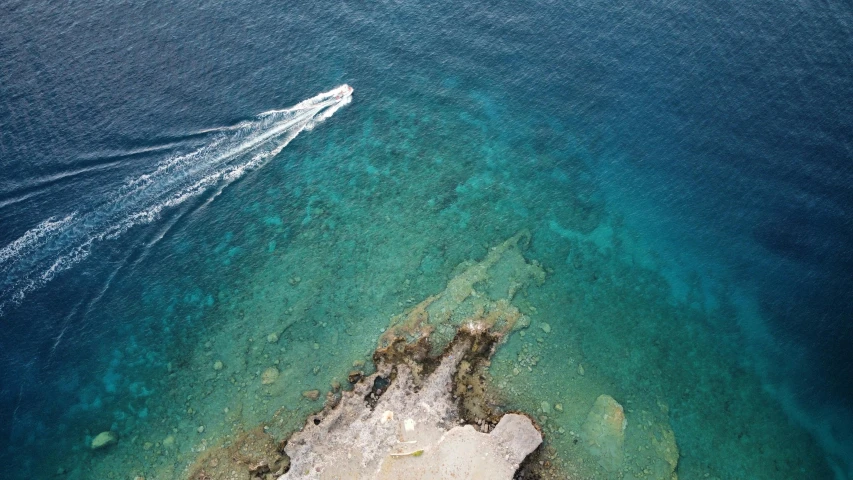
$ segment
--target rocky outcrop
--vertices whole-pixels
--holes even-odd
[[[496,346],[507,333],[530,322],[512,302],[515,294],[529,285],[544,282],[545,272],[538,263],[525,260],[520,251],[529,240],[529,232],[522,231],[492,249],[482,261],[462,264],[442,292],[430,296],[393,320],[381,338],[374,357],[378,372],[368,377],[355,376],[353,390],[345,393],[289,439],[285,450],[291,461],[291,469],[278,480],[344,478],[356,480],[379,479],[433,480],[453,478],[510,480],[522,461],[543,442],[541,434],[528,416],[517,414],[500,415],[487,399],[484,370]]]
[[[430,374],[421,377],[418,388],[414,380],[415,375],[407,364],[381,364],[378,373],[364,379],[334,407],[309,420],[305,427],[290,438],[285,451],[291,460],[291,469],[278,480],[347,478],[355,480],[380,479],[435,480],[453,478],[511,479],[522,460],[542,443],[542,436],[527,416],[515,414],[504,415],[492,429],[459,424],[462,420],[456,399],[451,394],[459,365],[478,339],[464,335],[459,337]],[[383,385],[384,391],[376,398],[375,385]]]
[[[189,479],[222,480],[270,478],[279,475],[287,469],[289,464],[287,458],[283,453],[282,446],[266,433],[263,427],[259,427],[252,430],[240,433],[232,441],[205,449],[196,459],[195,463],[189,467],[187,475],[183,477]]]

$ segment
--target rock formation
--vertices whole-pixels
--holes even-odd
[[[92,441],[90,446],[92,450],[97,450],[106,448],[115,444],[118,442],[118,437],[116,433],[109,431],[105,431],[98,434]]]
[[[415,379],[418,374],[405,364],[381,364],[377,373],[364,379],[350,392],[346,392],[338,405],[309,420],[303,430],[292,436],[284,450],[291,459],[291,468],[279,480],[348,478],[354,480],[379,479],[435,480],[449,478],[509,480],[523,459],[541,444],[542,437],[528,417],[511,413],[503,416],[490,433],[479,431],[471,425],[459,426],[461,419],[458,403],[451,393],[459,364],[476,343],[475,338],[463,334],[429,375],[421,377],[418,388]],[[378,383],[386,388],[377,399],[374,387]],[[393,378],[387,385],[384,379]]]
[[[517,292],[531,284],[544,282],[545,272],[538,263],[526,261],[519,251],[529,239],[529,232],[520,232],[491,250],[481,262],[465,264],[442,292],[430,296],[407,312],[394,318],[381,338],[374,358],[378,371],[369,377],[350,376],[355,383],[352,391],[345,392],[289,439],[285,451],[291,460],[290,470],[278,479],[379,479],[434,480],[451,478],[509,480],[527,455],[541,444],[542,436],[529,417],[517,414],[500,415],[489,403],[482,374],[497,343],[517,326],[529,323],[526,317],[511,303]]]
[[[600,395],[595,401],[583,425],[581,435],[588,449],[598,460],[600,465],[609,471],[616,471],[621,467],[624,454],[623,450],[627,420],[622,406],[611,397],[607,395]]]

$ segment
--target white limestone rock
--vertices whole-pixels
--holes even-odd
[[[451,395],[453,376],[464,353],[471,343],[464,343],[455,346],[417,390],[411,372],[406,365],[398,365],[396,378],[372,409],[363,402],[376,376],[388,376],[390,368],[381,365],[378,373],[355,385],[353,392],[345,392],[342,401],[333,409],[328,409],[318,418],[319,424],[310,419],[302,430],[291,437],[285,450],[291,461],[291,469],[278,480],[299,480],[345,478],[355,480],[440,480],[456,478],[492,480],[511,480],[521,461],[541,444],[542,437],[529,418],[523,415],[505,414],[490,434],[479,432],[469,425],[459,427],[457,406]]]

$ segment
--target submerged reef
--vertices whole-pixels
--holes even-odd
[[[523,230],[490,250],[481,262],[464,262],[442,292],[432,295],[391,320],[372,356],[376,371],[369,375],[356,369],[347,377],[352,389],[345,389],[337,382],[327,394],[323,411],[309,416],[303,427],[288,438],[277,442],[264,425],[203,451],[187,471],[187,478],[213,480],[238,478],[321,479],[398,479],[487,478],[491,479],[544,478],[535,472],[551,465],[525,459],[543,443],[542,433],[532,418],[520,412],[503,412],[494,390],[488,385],[490,359],[498,345],[514,330],[528,326],[530,321],[512,302],[517,294],[530,286],[544,283],[546,273],[538,263],[525,260],[521,253],[531,236]],[[268,369],[260,379],[265,385],[275,380]],[[321,396],[320,391],[302,392],[308,400]],[[519,467],[528,472],[519,477]]]
[[[232,441],[215,446],[204,451],[189,468],[189,473],[186,478],[195,480],[266,479],[286,471],[290,463],[283,449],[284,442],[276,442],[272,436],[268,434],[262,425],[252,430],[243,433]]]
[[[379,340],[380,348],[387,348],[396,342],[428,337],[434,354],[445,347],[460,327],[464,326],[473,331],[491,331],[502,337],[513,330],[528,326],[530,322],[512,302],[517,293],[532,284],[541,285],[545,280],[545,270],[536,262],[527,262],[520,252],[530,240],[530,233],[525,230],[518,233],[497,246],[491,248],[485,259],[479,262],[467,262],[457,267],[458,274],[449,281],[445,290],[422,301],[408,312],[394,317],[390,326]]]
[[[443,289],[411,301],[401,313],[389,315],[378,339],[373,337],[358,358],[322,350],[318,342],[308,343],[288,331],[252,335],[243,346],[245,367],[240,367],[241,357],[205,346],[197,362],[206,380],[202,403],[194,402],[195,387],[186,386],[186,416],[194,422],[147,435],[127,437],[103,454],[103,468],[111,473],[132,459],[146,458],[137,478],[181,478],[195,480],[261,479],[266,480],[320,479],[429,479],[462,478],[549,480],[570,478],[675,479],[680,454],[664,403],[654,410],[639,408],[591,365],[586,368],[569,360],[552,369],[541,366],[527,348],[515,353],[519,343],[539,345],[542,335],[557,335],[563,328],[554,316],[543,317],[534,303],[542,308],[547,271],[539,262],[524,258],[531,236],[525,229],[489,249],[480,261],[465,261],[455,268]],[[318,352],[313,360],[338,373],[328,376],[328,387],[293,374],[296,364],[313,380],[320,369],[305,362],[306,352]],[[561,382],[570,375],[584,380],[557,397],[532,375],[547,372],[547,378]],[[228,392],[249,392],[253,402],[229,401]],[[205,408],[219,416],[219,423],[199,414],[195,410]],[[264,416],[252,411],[253,405],[271,404]],[[295,363],[278,361],[293,350]],[[167,460],[157,465],[147,463],[153,458]]]
[[[348,376],[349,390],[336,381],[326,394],[323,410],[308,416],[301,429],[278,441],[266,424],[204,450],[186,471],[187,478],[211,480],[242,478],[271,480],[318,479],[421,479],[468,478],[508,479],[617,478],[677,480],[678,449],[672,429],[640,411],[635,419],[611,396],[601,392],[592,405],[566,405],[566,409],[587,412],[578,433],[570,432],[580,449],[569,452],[554,452],[535,415],[505,410],[501,388],[490,373],[491,357],[512,332],[528,328],[531,320],[520,310],[537,311],[526,299],[528,289],[545,283],[546,271],[538,262],[526,260],[522,254],[531,236],[523,230],[489,250],[483,261],[459,264],[446,288],[395,316],[380,337],[372,359],[376,370],[371,374],[355,369]],[[635,431],[647,433],[626,442],[629,424],[636,422]],[[318,399],[323,393],[314,389],[301,394],[308,400]],[[262,384],[272,383],[277,375],[268,371],[261,375]],[[548,334],[551,328],[546,322],[538,327]],[[551,405],[541,398],[544,411],[550,411]],[[554,408],[562,412],[565,406],[557,403]],[[637,453],[625,451],[630,445]]]

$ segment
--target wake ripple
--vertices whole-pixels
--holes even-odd
[[[164,209],[176,206],[215,187],[221,189],[250,171],[261,167],[300,133],[310,129],[330,117],[339,109],[351,101],[352,87],[343,85],[286,109],[265,112],[252,119],[233,126],[210,130],[215,134],[206,145],[190,153],[169,158],[161,162],[155,170],[127,181],[115,192],[85,211],[76,211],[61,218],[48,218],[0,250],[0,316],[6,307],[20,303],[29,292],[46,284],[59,273],[68,269],[88,256],[94,243],[118,237],[136,225],[150,223],[157,219]]]

